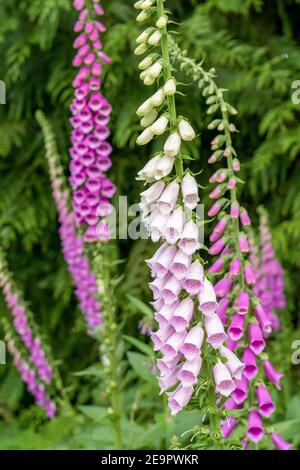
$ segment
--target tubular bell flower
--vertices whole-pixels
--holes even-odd
[[[155,77],[164,80],[164,84],[138,108],[137,115],[142,118],[141,125],[151,122],[138,138],[137,143],[147,145],[155,136],[167,134],[161,152],[152,158],[138,174],[138,179],[152,185],[142,193],[140,206],[144,220],[153,241],[162,240],[162,245],[152,259],[147,261],[154,281],[149,284],[154,296],[155,318],[159,325],[158,331],[151,333],[155,351],[159,351],[163,356],[157,360],[157,367],[160,373],[159,384],[162,392],[168,391],[168,402],[172,414],[176,414],[189,402],[202,371],[207,377],[212,391],[229,396],[234,388],[234,383],[229,370],[230,366],[238,375],[238,359],[230,356],[228,367],[218,360],[221,355],[219,350],[224,344],[226,336],[222,323],[216,312],[218,305],[214,288],[207,278],[203,267],[203,263],[197,252],[200,247],[199,232],[195,210],[199,199],[197,182],[194,176],[183,166],[182,141],[193,141],[197,135],[187,119],[177,116],[175,97],[177,83],[169,63],[167,19],[165,13],[163,0],[157,0],[148,6],[143,3],[136,5],[141,11],[137,18],[140,22],[142,13],[144,21],[151,22],[139,36],[138,41],[147,40],[147,44],[155,47],[161,45],[161,52],[157,48],[148,53],[148,45],[144,52],[148,54],[141,62],[139,67],[142,71],[141,78],[144,82],[155,67]],[[212,351],[216,359],[215,378],[216,384],[213,383],[212,367],[201,354],[203,348]],[[162,104],[165,110],[160,116]],[[146,83],[154,84],[155,79]],[[141,48],[135,53],[140,54]]]
[[[70,180],[73,191],[73,208],[76,226],[84,228],[84,238],[85,242],[102,241],[107,241],[109,237],[108,226],[106,222],[107,211],[102,210],[102,204],[109,205],[108,199],[114,196],[116,189],[104,174],[111,166],[111,161],[109,157],[113,147],[106,141],[110,133],[107,127],[111,110],[111,106],[100,91],[101,83],[100,77],[102,70],[102,63],[109,63],[110,59],[102,50],[102,44],[99,33],[105,32],[105,25],[97,18],[104,13],[102,8],[97,2],[93,2],[91,10],[87,8],[87,0],[80,2],[74,1],[74,8],[79,10],[79,20],[75,25],[74,30],[79,33],[75,40],[73,45],[76,51],[73,63],[79,70],[73,82],[75,91],[74,98],[71,108],[72,115],[70,122],[73,129],[71,135],[72,145],[70,152],[72,160],[70,166],[71,175]],[[139,47],[143,47],[142,43]]]

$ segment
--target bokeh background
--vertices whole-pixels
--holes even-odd
[[[101,409],[106,399],[98,358],[98,344],[86,335],[85,326],[73,295],[73,286],[60,250],[56,210],[52,199],[42,135],[34,116],[37,109],[43,110],[54,128],[63,164],[68,173],[69,123],[69,106],[72,99],[73,26],[76,16],[69,0],[0,0],[0,78],[7,86],[7,103],[0,106],[0,245],[6,252],[10,268],[24,292],[43,334],[51,346],[74,410],[72,415],[61,417],[48,424],[27,393],[8,356],[6,366],[0,365],[0,448],[104,448],[110,446],[113,438],[109,425],[101,419]],[[208,0],[204,1],[172,0],[169,4],[175,17],[176,40],[192,57],[217,70],[219,85],[228,89],[228,100],[238,109],[236,146],[242,162],[243,200],[257,228],[257,208],[262,205],[268,210],[275,249],[286,273],[287,308],[281,314],[282,330],[270,343],[271,356],[280,369],[286,372],[283,390],[278,399],[279,409],[273,421],[279,422],[285,437],[298,446],[300,441],[300,365],[292,364],[292,342],[300,338],[299,321],[300,299],[300,103],[292,103],[292,83],[300,78],[300,0]],[[105,51],[114,59],[112,65],[106,68],[103,78],[103,93],[112,103],[111,139],[114,149],[111,177],[117,186],[119,195],[127,195],[130,203],[137,202],[141,185],[134,180],[136,174],[148,157],[147,151],[134,145],[140,127],[134,111],[146,96],[137,74],[137,59],[132,53],[137,33],[134,10],[130,0],[103,1],[107,31],[103,39]],[[197,413],[187,411],[171,422],[165,419],[163,402],[157,399],[157,386],[150,373],[137,367],[130,343],[124,341],[123,409],[128,448],[165,448],[174,434],[178,435],[199,420]],[[115,299],[126,334],[140,338],[139,328],[150,294],[147,286],[148,272],[143,260],[151,255],[153,248],[148,241],[112,241],[115,254],[122,262],[115,267],[115,277],[122,276],[111,294]],[[200,133],[192,147],[194,168],[203,169],[199,180],[205,187],[212,170],[207,164],[210,136],[205,129],[206,119],[200,92],[183,77],[185,96],[179,97],[179,107]],[[8,314],[0,295],[0,316]],[[137,305],[128,295],[143,301]]]

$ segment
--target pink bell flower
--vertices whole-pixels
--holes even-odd
[[[252,441],[256,443],[257,443],[261,440],[264,435],[264,431],[261,418],[259,414],[256,410],[252,410],[249,414],[248,421],[248,426],[247,437]]]
[[[192,264],[189,271],[186,276],[182,283],[182,287],[191,295],[195,295],[199,294],[204,280],[204,270],[202,265],[197,261],[196,261],[192,263]]]
[[[222,396],[229,397],[235,389],[235,385],[230,373],[226,366],[219,360],[213,368],[213,374],[216,386],[216,392],[221,394]]]
[[[263,363],[264,371],[267,378],[270,381],[275,385],[278,390],[282,389],[281,388],[281,386],[280,382],[283,376],[283,374],[278,372],[273,365],[269,360],[264,360]]]
[[[181,352],[187,360],[187,361],[191,361],[198,357],[201,353],[201,349],[204,337],[204,332],[200,324],[195,325],[187,334],[184,340],[183,344],[181,348]]]
[[[249,328],[249,339],[250,349],[257,355],[259,355],[264,349],[266,344],[265,343],[260,326],[256,323],[250,323]]]
[[[289,443],[282,438],[278,433],[274,432],[272,433],[271,434],[271,438],[275,446],[278,450],[284,451],[291,450],[292,448],[292,444]]]
[[[205,327],[207,335],[207,342],[215,349],[217,349],[221,347],[226,340],[227,336],[224,330],[223,324],[222,323],[218,315],[217,314],[213,314],[205,317]]]
[[[183,364],[179,373],[178,374],[178,378],[180,381],[183,387],[188,387],[192,386],[197,383],[199,373],[200,373],[201,368],[202,364],[202,360],[200,356],[198,356],[191,361],[187,361]]]
[[[193,387],[183,387],[182,385],[178,385],[180,386],[173,392],[169,394],[169,398],[168,402],[171,413],[173,416],[177,414],[189,401],[193,393]]]
[[[183,252],[184,251],[178,250],[169,268],[170,272],[179,280],[183,280],[186,277],[191,265],[191,255],[188,255]]]
[[[259,370],[257,365],[256,356],[251,349],[247,348],[243,351],[242,361],[245,365],[245,367],[243,373],[244,377],[248,380],[253,380],[256,376]]]
[[[258,405],[258,410],[261,415],[265,417],[269,417],[274,413],[275,409],[275,405],[268,390],[265,386],[261,385],[259,385],[256,389],[256,393]]]
[[[218,307],[218,303],[217,303],[215,291],[213,285],[206,279],[208,278],[204,278],[202,286],[198,297],[199,301],[199,308],[201,312],[205,315],[210,315],[214,313]]]
[[[174,312],[170,321],[171,324],[177,332],[181,332],[186,330],[187,326],[188,327],[193,316],[194,310],[194,303],[192,299],[188,297],[180,302],[178,306],[176,308]]]

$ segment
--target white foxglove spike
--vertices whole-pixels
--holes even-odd
[[[152,139],[154,137],[154,133],[152,132],[151,127],[147,127],[138,137],[136,143],[139,145],[145,145],[149,143]]]
[[[194,138],[195,140],[195,132],[191,125],[190,126],[189,122],[183,119],[181,119],[179,123],[179,131],[181,138],[185,141],[192,141]]]
[[[167,117],[166,116],[162,116],[156,120],[152,125],[151,127],[152,131],[155,135],[162,135],[166,130],[169,122]]]
[[[178,154],[180,150],[181,144],[181,140],[180,136],[177,132],[173,132],[168,138],[165,144],[164,149],[165,155],[169,157],[176,157]]]
[[[176,83],[175,79],[172,78],[167,81],[164,86],[164,91],[165,95],[170,96],[174,95],[176,91]]]

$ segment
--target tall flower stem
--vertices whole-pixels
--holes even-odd
[[[168,33],[167,24],[162,30],[161,47],[163,62],[163,74],[165,82],[166,82],[172,78],[172,68],[170,60],[169,48]],[[168,110],[170,118],[170,127],[171,131],[177,130],[177,115],[175,99],[175,94],[167,97],[168,106]],[[177,177],[181,182],[183,175],[183,169],[182,160],[179,154],[175,161],[175,169]],[[158,18],[165,16],[164,0],[157,0],[157,10]]]
[[[186,56],[185,54],[174,41],[170,41],[171,53],[171,58],[180,63],[183,71],[192,76],[195,81],[205,80],[207,86],[211,87],[215,95],[217,96],[224,126],[224,132],[225,136],[226,148],[232,149],[232,140],[229,128],[229,122],[228,113],[222,89],[219,89],[213,78],[214,74],[213,69],[210,74],[204,70],[200,63],[196,63],[196,61]],[[243,271],[244,263],[244,258],[239,245],[239,238],[240,232],[239,219],[234,219],[234,229],[235,249],[241,264],[240,277],[241,285],[244,290],[245,284]],[[233,154],[231,150],[227,158],[227,165],[230,172],[230,176],[234,176],[233,163]],[[237,191],[235,186],[234,188],[230,190],[230,195],[231,203],[233,204],[237,203]]]
[[[217,411],[216,400],[216,396],[214,388],[214,384],[212,372],[212,367],[208,359],[204,359],[202,367],[203,367],[203,374],[206,378],[207,382],[207,399],[209,408],[208,412],[211,431],[215,449],[222,450],[221,431],[220,422]]]
[[[101,331],[101,338],[102,344],[100,351],[104,365],[104,370],[107,382],[107,394],[110,398],[110,403],[109,416],[114,426],[115,434],[115,448],[121,451],[122,447],[121,412],[120,375],[120,358],[118,353],[119,337],[118,332],[116,306],[111,295],[114,289],[111,277],[111,268],[108,262],[111,258],[110,249],[110,245],[98,243],[93,252],[93,267],[96,275],[98,288],[101,295],[103,323],[100,327]]]

